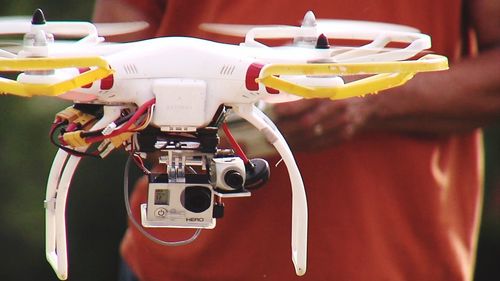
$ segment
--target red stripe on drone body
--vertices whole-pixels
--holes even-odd
[[[81,74],[91,70],[89,67],[85,67],[87,68],[78,68],[79,73]],[[93,84],[94,83],[88,83],[90,84],[83,85],[82,88],[91,88]]]
[[[264,66],[263,64],[257,63],[252,63],[248,68],[246,73],[245,82],[246,89],[250,91],[258,91],[259,89],[259,85],[256,81],[256,80],[259,76],[261,71]],[[270,94],[279,94],[279,90],[273,88],[267,87],[266,86],[266,91]]]
[[[259,85],[256,81],[256,80],[259,76],[262,69],[264,65],[262,64],[256,63],[252,63],[247,69],[245,81],[246,89],[250,91],[258,91],[259,89]]]
[[[103,90],[108,90],[112,88],[114,84],[114,78],[113,74],[110,74],[110,75],[106,77],[101,80],[100,89]]]
[[[278,94],[280,93],[278,89],[275,89],[270,87],[266,87],[266,91],[270,94]]]

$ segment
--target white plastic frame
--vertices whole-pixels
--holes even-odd
[[[297,276],[301,276],[305,274],[307,266],[307,239],[308,217],[308,211],[306,195],[301,175],[292,153],[284,138],[271,120],[261,111],[253,105],[247,104],[233,105],[233,109],[237,115],[246,120],[263,133],[269,142],[273,145],[280,155],[285,163],[290,177],[292,192],[292,222],[291,239],[292,259]]]
[[[367,40],[372,42],[337,55],[332,55],[331,60],[337,62],[375,62],[404,60],[414,56],[420,52],[431,47],[431,38],[427,35],[419,32],[369,29],[356,29],[354,33],[353,30],[345,29],[331,30],[333,29],[323,29],[316,27],[275,26],[259,27],[253,28],[246,33],[245,42],[245,46],[264,47],[268,47],[255,39],[306,38],[316,38],[322,34],[329,38],[336,39],[359,40]],[[386,45],[391,42],[409,43],[407,47],[402,48],[384,49]]]
[[[72,178],[81,158],[77,156],[71,156],[66,152],[59,148],[54,159],[48,179],[47,185],[45,202],[46,214],[46,257],[49,263],[52,267],[60,280],[66,280],[68,277],[68,263],[65,213],[66,209],[67,197]],[[116,106],[104,106],[104,117],[96,123],[91,130],[101,129],[120,117],[121,111],[124,107]]]

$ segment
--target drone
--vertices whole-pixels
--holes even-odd
[[[82,157],[104,158],[114,150],[125,150],[130,156],[125,169],[125,194],[127,198],[129,163],[133,162],[148,178],[148,199],[141,206],[140,223],[133,218],[126,198],[127,211],[132,222],[143,234],[148,235],[144,228],[193,228],[196,232],[190,240],[173,242],[152,240],[167,245],[182,245],[193,241],[201,229],[212,229],[223,215],[225,198],[250,196],[252,190],[265,184],[270,175],[268,162],[261,158],[249,159],[232,135],[226,121],[227,115],[236,115],[254,125],[276,149],[286,166],[290,177],[292,196],[291,252],[296,274],[300,276],[306,273],[308,208],[303,181],[291,150],[279,130],[259,107],[258,103],[283,103],[305,98],[341,99],[372,94],[404,84],[417,73],[444,70],[448,68],[446,57],[425,51],[431,47],[430,37],[413,28],[396,24],[337,20],[317,20],[311,11],[306,13],[301,26],[254,26],[215,24],[204,24],[200,27],[210,32],[245,37],[244,42],[238,45],[226,44],[191,37],[164,37],[126,43],[106,43],[101,32],[91,22],[47,22],[42,11],[37,9],[30,22],[18,21],[0,21],[0,34],[24,34],[21,50],[0,49],[0,72],[18,72],[15,78],[0,77],[0,93],[26,97],[47,96],[73,101],[73,105],[57,113],[50,130],[50,139],[58,148],[48,178],[45,202],[46,216],[46,257],[60,280],[68,278],[65,212],[68,192],[73,175]],[[229,141],[231,148],[221,148],[218,133],[221,128]],[[277,39],[288,41],[286,45],[270,46],[260,41]],[[147,168],[146,158],[153,158],[157,169]],[[330,45],[336,39],[353,45]],[[77,41],[58,40],[73,36]]]

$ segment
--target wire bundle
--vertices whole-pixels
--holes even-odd
[[[108,124],[103,128],[90,131],[88,129],[96,124],[97,120],[97,114],[85,113],[73,107],[64,110],[58,114],[50,130],[49,136],[52,143],[69,154],[82,157],[87,156],[104,158],[113,150],[130,141],[131,136],[136,132],[143,130],[149,125],[153,117],[154,106],[157,99],[153,98],[140,106],[134,111],[124,111],[120,117]],[[97,149],[91,153],[86,151],[91,145],[100,143]]]

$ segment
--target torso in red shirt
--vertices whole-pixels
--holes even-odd
[[[272,169],[270,182],[250,198],[226,200],[225,218],[219,219],[216,229],[204,231],[194,243],[181,247],[165,247],[154,244],[131,227],[127,232],[122,245],[122,254],[135,273],[144,281],[163,280],[338,280],[466,280],[472,276],[481,200],[482,152],[480,134],[476,133],[457,136],[420,138],[391,134],[372,134],[359,137],[345,144],[312,153],[295,153],[303,176],[307,192],[309,208],[309,237],[308,270],[304,278],[295,276],[290,254],[291,193],[289,180],[284,165],[274,167],[275,159],[270,159]],[[228,37],[210,36],[197,29],[200,22],[275,24],[298,24],[307,10],[313,10],[318,18],[357,19],[389,22],[413,26],[432,36],[434,51],[454,58],[460,53],[461,35],[461,2],[457,0],[435,1],[361,0],[339,1],[169,1],[130,1],[139,8],[149,12],[160,24],[158,35],[179,35],[228,40]],[[166,240],[184,239],[193,231],[167,230],[153,230],[155,234]],[[139,204],[146,201],[145,184],[139,184],[132,200],[133,212],[139,215]]]

